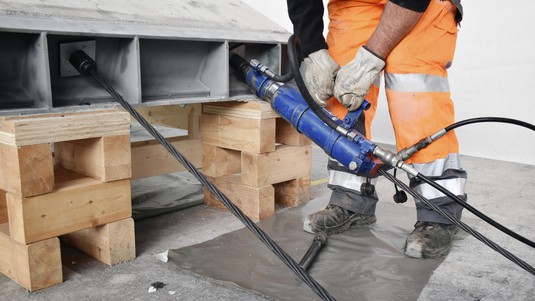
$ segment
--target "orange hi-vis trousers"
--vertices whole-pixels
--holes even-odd
[[[403,148],[407,147],[449,125],[454,122],[454,106],[451,99],[447,75],[447,70],[452,64],[458,30],[455,18],[456,7],[448,0],[431,0],[429,7],[415,26],[400,42],[387,57],[384,72],[386,93],[390,116],[394,129],[398,151]],[[342,66],[346,64],[354,58],[359,48],[365,44],[377,26],[384,10],[387,0],[331,0],[328,5],[330,22],[327,42],[331,56]],[[464,191],[466,172],[461,169],[458,151],[458,144],[456,134],[452,131],[426,148],[420,151],[407,161],[423,174],[434,177],[439,183],[457,195],[466,198]],[[376,196],[360,196],[360,186],[365,179],[348,173],[331,159],[328,166],[330,173],[329,186],[333,191],[331,203],[362,214],[372,214],[375,209]],[[462,208],[428,185],[411,178],[411,187],[453,215],[460,218]],[[364,131],[367,137],[371,139],[371,125],[378,104],[379,78],[377,78],[366,98],[371,104],[371,108],[364,112]],[[436,222],[451,223],[417,201],[417,209],[418,220]],[[342,119],[348,111],[333,97],[328,103],[327,109]]]

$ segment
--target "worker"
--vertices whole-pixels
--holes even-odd
[[[372,105],[358,122],[357,129],[371,139],[370,127],[376,110],[381,72],[384,76],[386,95],[398,151],[415,143],[454,122],[454,106],[450,97],[447,70],[452,64],[459,22],[462,18],[462,8],[459,0],[330,0],[328,4],[329,22],[327,40],[323,35],[323,15],[324,9],[322,0],[287,0],[289,15],[294,27],[294,34],[301,38],[304,61],[304,79],[311,94],[316,102],[342,119],[348,111],[356,110],[365,98]],[[355,175],[332,158],[328,160],[329,187],[332,191],[329,203],[326,208],[307,217],[304,226],[305,230],[312,232],[340,233],[356,225],[368,225],[376,222],[375,210],[378,199],[376,193],[360,193],[361,184],[369,181],[373,184],[378,179]],[[466,201],[465,186],[467,174],[461,167],[456,134],[452,131],[407,160],[418,172],[429,177]],[[417,222],[406,240],[403,251],[407,256],[417,258],[438,258],[448,254],[457,227],[421,202],[416,201]],[[461,218],[462,207],[430,186],[412,177],[409,186],[457,219]]]

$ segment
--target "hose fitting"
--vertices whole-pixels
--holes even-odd
[[[383,149],[378,146],[373,150],[373,154],[383,161],[386,164],[392,166],[392,167],[401,169],[409,174],[413,176],[418,176],[419,172],[411,166],[405,163],[401,158],[401,157],[394,153],[387,150]]]
[[[422,149],[426,147],[439,138],[446,134],[448,132],[444,129],[441,130],[426,138],[424,138],[419,141],[415,144],[409,147],[403,149],[398,152],[397,154],[403,161],[408,159],[417,152]]]

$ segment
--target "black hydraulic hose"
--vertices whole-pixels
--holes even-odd
[[[293,79],[294,78],[293,73],[291,70],[287,73],[282,75],[275,74],[270,76],[269,77],[275,81],[282,82],[287,82]]]
[[[294,78],[301,93],[307,103],[317,116],[334,130],[339,126],[325,114],[321,108],[312,98],[299,72],[299,61],[297,53],[300,53],[300,43],[298,37],[293,35],[289,38],[288,45],[288,55]],[[423,175],[419,174],[418,177],[424,181],[437,189],[474,214],[501,231],[518,240],[530,246],[535,248],[535,243],[514,232],[488,217],[441,186]],[[519,125],[524,122],[518,122]],[[484,121],[476,121],[480,123]],[[475,120],[470,123],[476,122]]]
[[[450,125],[439,131],[427,137],[422,139],[413,145],[409,147],[403,149],[398,152],[398,156],[403,160],[407,160],[408,159],[417,152],[426,147],[438,139],[443,136],[448,132],[456,128],[471,124],[491,122],[504,123],[516,125],[535,131],[535,125],[519,120],[510,118],[498,117],[482,117],[478,118],[473,118],[460,121]]]
[[[299,40],[294,34],[289,38],[288,45],[288,55],[294,78],[301,93],[307,103],[317,116],[334,130],[339,126],[336,123],[325,115],[323,111],[310,95],[299,72],[299,65],[300,59],[298,59],[297,52],[301,53]],[[453,194],[443,187],[423,175],[418,174],[418,178],[434,187],[477,216],[506,234],[530,246],[535,248],[535,243],[514,232],[488,217]],[[520,121],[510,120],[504,118],[499,120],[502,122],[507,122],[525,126],[532,129],[535,128],[534,126]],[[489,119],[485,119],[481,120],[474,120],[461,123],[452,127],[458,127],[465,124],[477,122],[488,122],[492,120]],[[492,121],[496,121],[500,118],[496,118]]]
[[[442,186],[437,183],[433,181],[429,178],[419,173],[416,177],[426,183],[433,187],[453,200],[460,205],[468,210],[475,215],[502,232],[535,249],[535,242],[532,241],[526,238],[507,228],[476,209]]]
[[[446,134],[447,132],[459,127],[470,124],[488,122],[496,122],[512,124],[528,128],[535,131],[535,126],[526,122],[510,118],[494,117],[484,117],[480,118],[474,118],[465,120],[455,123],[428,137],[421,140],[412,146],[404,149],[397,153],[403,161],[410,158],[413,154],[427,146]],[[457,203],[488,223],[504,233],[512,237],[533,248],[535,248],[535,242],[532,241],[520,235],[498,223],[471,206],[467,203],[440,185],[436,183],[424,175],[418,173],[417,178],[430,185],[444,194],[453,200]]]
[[[510,118],[498,117],[482,117],[478,118],[473,118],[460,121],[448,126],[444,130],[447,132],[459,127],[470,124],[488,122],[492,122],[505,123],[512,124],[524,127],[535,131],[535,125],[523,121]]]
[[[458,226],[463,230],[505,257],[516,264],[523,269],[535,276],[535,268],[503,248],[480,233],[470,227],[461,221],[456,219],[448,213],[442,210],[437,206],[408,186],[400,180],[394,177],[394,176],[382,169],[378,169],[378,173],[384,176],[389,180],[400,187],[414,197],[424,203],[452,223]]]
[[[71,55],[70,60],[71,64],[83,75],[92,77],[115,98],[118,103],[127,111],[170,153],[178,161],[206,188],[219,200],[258,238],[286,265],[306,284],[323,300],[331,301],[335,301],[335,298],[302,268],[275,242],[261,229],[251,220],[233,203],[190,162],[171,144],[117,92],[96,72],[96,64],[84,51],[76,51]]]
[[[294,35],[291,35],[288,41],[288,57],[291,69],[296,83],[299,90],[305,101],[314,113],[326,124],[331,128],[336,131],[339,126],[335,121],[330,118],[325,114],[320,106],[315,102],[310,94],[302,77],[299,70],[300,66],[301,56],[300,41],[298,37]]]

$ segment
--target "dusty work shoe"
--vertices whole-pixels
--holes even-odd
[[[355,213],[335,205],[329,205],[324,209],[322,210],[310,215],[305,219],[303,228],[307,232],[311,233],[324,232],[328,235],[335,234],[348,230],[353,225],[368,225],[376,222],[376,218],[375,215],[364,215],[359,213]]]
[[[415,258],[429,258],[434,259],[443,257],[448,253],[451,247],[453,238],[458,226],[454,225],[419,221],[415,224],[415,228],[407,238],[404,248],[405,255]]]

